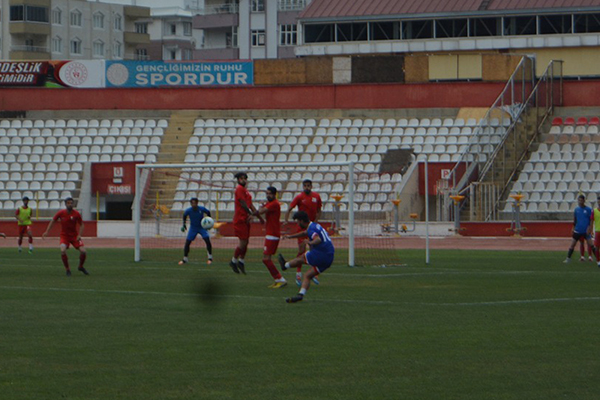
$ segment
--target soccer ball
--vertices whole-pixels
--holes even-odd
[[[207,216],[202,219],[201,224],[202,228],[206,230],[212,229],[214,225],[214,220],[210,217]]]

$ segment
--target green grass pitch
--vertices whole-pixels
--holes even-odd
[[[304,302],[286,305],[284,298],[297,292],[292,271],[286,273],[290,286],[279,290],[268,289],[271,279],[262,263],[249,261],[247,277],[234,275],[225,262],[232,251],[220,251],[215,255],[221,260],[209,267],[198,261],[178,267],[179,251],[173,253],[173,262],[151,261],[134,264],[131,250],[89,249],[87,278],[73,268],[73,277],[65,277],[58,250],[39,249],[32,255],[16,253],[16,249],[1,249],[0,254],[0,399],[485,399],[597,399],[599,391],[600,271],[592,262],[563,264],[564,252],[432,251],[431,265],[425,266],[423,251],[402,251],[404,267],[374,268],[334,267],[321,276],[321,286],[311,288]],[[204,250],[196,248],[190,256],[204,259]],[[71,265],[76,264],[77,253],[69,251]],[[259,260],[259,252],[252,252],[247,260]],[[211,296],[198,295],[207,290]]]

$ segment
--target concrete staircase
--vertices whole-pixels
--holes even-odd
[[[189,141],[194,131],[194,123],[199,114],[194,111],[177,111],[172,113],[169,123],[169,125],[164,134],[161,146],[161,150],[157,158],[157,164],[183,164],[185,159],[186,152]],[[150,185],[146,198],[145,211],[144,216],[151,215],[150,209],[156,202],[158,198],[161,205],[171,208],[175,191],[179,180],[179,169],[173,169],[171,170],[157,170],[153,171]]]

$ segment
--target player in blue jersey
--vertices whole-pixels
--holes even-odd
[[[299,227],[304,231],[291,235],[284,236],[284,239],[307,237],[306,244],[310,245],[310,250],[302,255],[288,262],[286,262],[282,254],[279,254],[278,258],[282,270],[284,271],[290,268],[296,268],[305,263],[313,267],[304,275],[299,293],[295,296],[286,299],[286,302],[293,303],[301,301],[309,288],[312,279],[329,268],[333,264],[335,250],[331,240],[325,229],[319,224],[315,222],[311,222],[306,212],[302,211],[298,211],[293,215],[293,219],[298,222]]]
[[[592,209],[585,205],[585,196],[581,193],[578,197],[578,206],[574,212],[574,224],[572,234],[572,240],[567,257],[564,261],[564,263],[569,263],[577,242],[582,238],[586,240],[589,246],[594,250],[594,255],[596,252],[591,238],[592,226],[593,226]]]
[[[186,221],[189,216],[190,222],[190,228],[186,240],[184,248],[184,257],[179,263],[180,266],[188,262],[188,256],[191,244],[195,239],[198,234],[202,237],[206,244],[208,259],[207,263],[211,264],[213,259],[212,256],[212,246],[209,234],[206,230],[202,228],[201,223],[202,219],[206,216],[211,216],[210,211],[204,207],[198,205],[199,202],[197,198],[191,198],[190,201],[191,207],[185,210],[183,217],[183,225],[180,231],[184,232],[187,230]]]

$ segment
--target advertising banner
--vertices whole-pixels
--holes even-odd
[[[136,162],[112,162],[110,163],[92,163],[92,194],[98,193],[101,195],[135,195],[135,168]]]
[[[130,61],[106,61],[106,87],[135,88],[170,87],[226,86],[252,85],[254,81],[253,63],[249,61],[215,62],[173,62],[151,61],[144,62]]]
[[[10,62],[0,61],[0,86],[43,86],[45,83],[49,66],[49,62],[42,62],[38,61],[32,62]]]
[[[55,66],[55,77],[58,83],[66,87],[81,88],[101,88],[105,87],[105,70],[106,72],[105,60],[79,60],[75,61],[63,61]]]

